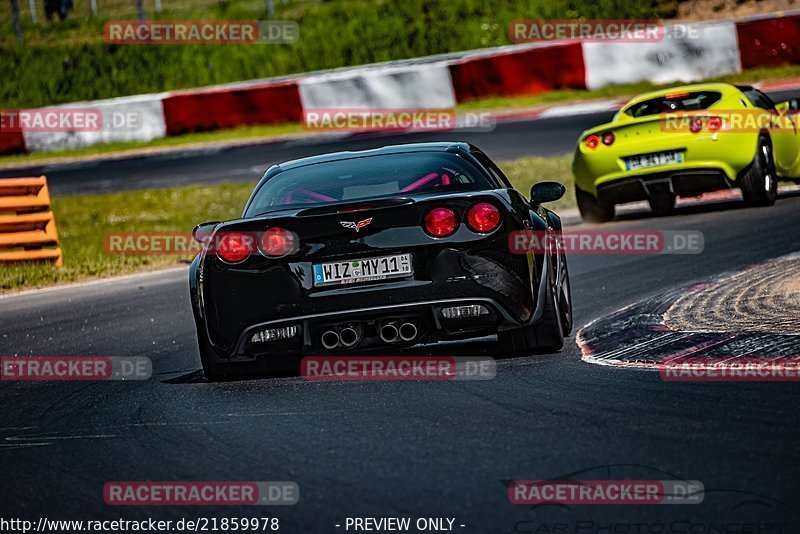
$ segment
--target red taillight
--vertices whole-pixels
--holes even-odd
[[[602,143],[607,146],[609,146],[613,144],[614,143],[615,137],[613,133],[611,132],[606,132],[602,134]]]
[[[585,139],[585,143],[588,148],[593,150],[597,148],[599,145],[599,139],[597,135],[590,135]]]
[[[710,132],[715,132],[721,129],[722,123],[722,118],[715,116],[708,118],[708,128]]]
[[[277,227],[273,227],[264,232],[261,236],[260,243],[260,249],[266,256],[273,257],[281,257],[290,253],[294,250],[296,242],[295,237],[293,233],[285,229]]]
[[[215,245],[216,247],[216,254],[224,261],[228,263],[240,263],[252,253],[254,247],[253,236],[249,234],[230,231],[232,232],[224,232],[217,236]]]
[[[439,207],[429,211],[424,220],[425,230],[431,235],[435,237],[444,237],[454,233],[458,226],[458,221],[453,210],[447,208]]]
[[[697,133],[701,131],[703,125],[702,120],[700,117],[695,117],[691,119],[689,124],[689,128],[692,133]]]
[[[467,223],[470,228],[477,232],[486,233],[493,231],[500,223],[501,216],[499,211],[494,205],[483,202],[475,205],[470,209],[467,215]]]

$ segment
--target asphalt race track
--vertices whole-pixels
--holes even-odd
[[[491,355],[499,359],[496,380],[440,382],[312,382],[296,377],[209,384],[202,379],[189,305],[186,269],[175,270],[0,298],[0,355],[83,356],[147,356],[153,360],[154,376],[147,382],[0,382],[4,406],[0,413],[0,455],[3,467],[2,515],[33,519],[171,519],[207,517],[278,517],[283,532],[343,532],[346,517],[450,517],[457,532],[567,532],[558,525],[582,525],[582,533],[756,532],[800,533],[798,407],[797,383],[669,383],[656,372],[585,363],[572,335],[561,354],[510,358],[495,352],[493,338],[437,345],[419,352],[449,356]],[[653,219],[647,211],[629,213],[602,229],[703,231],[705,250],[697,255],[572,255],[569,259],[576,329],[625,306],[716,275],[797,251],[800,195],[789,192],[769,208],[746,208],[736,199],[678,208],[673,216]],[[300,502],[294,506],[237,508],[159,507],[115,507],[104,504],[103,487],[108,481],[205,480],[295,481],[300,487]],[[524,506],[509,503],[507,481],[565,478],[573,474],[582,479],[683,479],[703,482],[703,503],[690,505]],[[218,170],[266,163],[330,148],[319,144],[277,148],[265,157],[263,148],[242,149],[243,153],[118,164],[114,178],[124,187],[151,186],[174,176],[179,183],[209,180]],[[510,123],[474,141],[496,158],[560,152],[594,116],[560,119],[561,134],[542,132],[545,120]],[[92,189],[102,182],[100,168],[48,173],[58,194]],[[376,141],[365,138],[347,146],[357,148]],[[760,525],[767,530],[746,530],[747,525]]]
[[[185,269],[0,299],[0,354],[148,356],[154,361],[154,378],[143,382],[0,384],[6,408],[0,413],[4,482],[3,506],[21,516],[80,519],[252,515],[275,514],[290,532],[335,530],[346,516],[398,515],[456,517],[464,532],[526,532],[532,521],[548,520],[632,522],[738,520],[786,523],[798,515],[797,383],[666,383],[654,372],[605,367],[583,362],[572,340],[561,354],[502,360],[495,380],[470,382],[308,382],[298,377],[214,384],[202,382],[189,309]],[[794,233],[775,231],[798,221],[800,197],[783,197],[773,208],[744,209],[738,201],[681,209],[673,216],[656,220],[643,213],[605,227],[681,230],[702,229],[706,248],[700,255],[571,256],[570,261],[577,326],[666,289],[797,250]],[[704,482],[705,502],[689,506],[576,506],[571,509],[542,510],[509,504],[503,480],[553,478],[578,471],[619,464],[634,466],[601,469],[603,474],[624,470],[627,478],[651,479],[655,473]],[[290,480],[299,483],[302,498],[296,506],[253,510],[154,508],[119,509],[103,504],[103,483],[118,480]],[[492,337],[478,341],[437,346],[434,353],[453,356],[493,353]]]

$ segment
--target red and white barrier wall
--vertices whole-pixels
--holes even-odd
[[[31,152],[41,152],[57,150],[74,149],[101,143],[133,141],[149,141],[153,139],[165,137],[167,134],[162,104],[165,94],[150,94],[71,104],[41,108],[42,111],[74,110],[96,110],[102,118],[97,123],[99,128],[84,128],[79,131],[67,131],[63,129],[47,131],[26,130],[22,133],[26,149]]]
[[[609,85],[630,83],[647,80],[657,84],[700,80],[741,71],[735,22],[731,21],[722,22],[700,23],[694,25],[697,35],[690,38],[673,38],[652,42],[629,43],[625,42],[600,42],[582,43],[583,55],[586,67],[585,77],[587,89],[593,89]]]
[[[508,96],[543,93],[558,88],[585,89],[585,65],[580,41],[570,43],[551,43],[510,47],[493,51],[471,54],[450,63],[450,69],[454,90],[458,102],[490,96]]]
[[[800,63],[800,11],[741,20],[695,23],[700,31],[685,39],[670,38],[657,42],[582,42],[577,40],[518,45],[457,54],[444,58],[421,58],[417,60],[351,68],[276,80],[263,80],[150,95],[135,96],[49,108],[92,107],[102,110],[104,123],[124,114],[138,114],[143,121],[139,128],[119,128],[110,123],[100,131],[45,133],[0,131],[0,154],[62,150],[104,142],[123,141],[143,141],[191,132],[215,130],[253,124],[272,124],[302,121],[304,110],[324,108],[369,109],[381,108],[446,109],[464,101],[491,96],[531,95],[558,89],[593,89],[609,85],[649,80],[655,83],[690,82],[761,66]]]
[[[189,132],[218,130],[246,125],[298,122],[302,119],[302,107],[297,81],[247,84],[243,86],[213,87],[169,93],[163,100],[163,112],[167,135],[178,135]]]
[[[335,108],[358,109],[449,109],[456,105],[456,97],[447,62],[436,62],[423,64],[384,66],[375,66],[311,76],[299,80],[299,89],[304,109],[328,109]]]

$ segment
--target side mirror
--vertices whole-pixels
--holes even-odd
[[[566,192],[566,187],[560,183],[551,181],[537,182],[532,186],[530,196],[532,206],[538,207],[541,203],[556,201],[563,197]]]
[[[199,224],[192,231],[192,237],[199,243],[203,244],[207,243],[210,239],[216,226],[221,223],[218,221],[212,221]]]
[[[796,98],[792,98],[785,101],[776,104],[776,110],[782,114],[789,112],[797,113],[800,109],[800,99]]]

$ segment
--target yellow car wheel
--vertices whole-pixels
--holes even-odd
[[[777,177],[772,152],[772,147],[768,137],[760,135],[756,154],[751,165],[740,179],[740,185],[745,202],[750,205],[757,206],[768,206],[774,204],[777,197]]]

